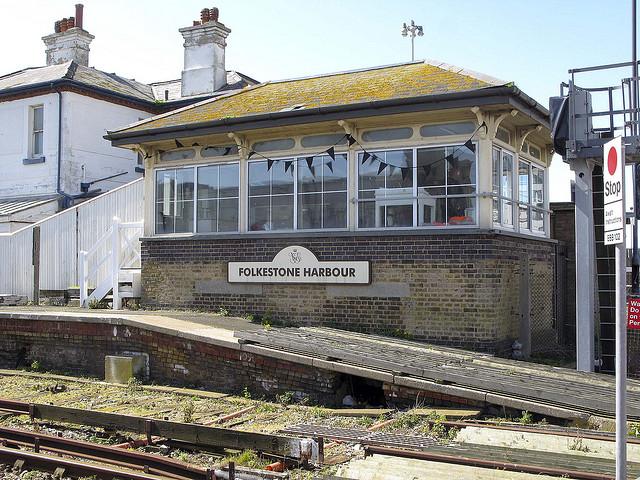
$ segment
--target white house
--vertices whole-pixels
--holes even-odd
[[[76,5],[76,16],[56,21],[53,33],[42,38],[46,46],[46,66],[22,69],[0,77],[0,163],[3,167],[0,179],[0,232],[11,232],[80,201],[133,180],[143,173],[140,153],[113,147],[103,136],[107,130],[257,83],[252,79],[233,71],[225,71],[225,40],[230,30],[218,21],[218,9],[204,9],[193,26],[179,29],[185,39],[184,66],[181,79],[145,84],[89,66],[90,44],[94,37],[83,28],[83,5]]]

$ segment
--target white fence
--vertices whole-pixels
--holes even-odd
[[[135,222],[143,219],[143,179],[139,179],[10,234],[0,234],[0,293],[24,294],[33,300],[34,280],[33,251],[34,246],[33,233],[36,226],[40,226],[40,290],[64,290],[79,283],[77,275],[78,270],[77,265],[78,251],[89,250],[111,227],[114,215],[118,217],[124,222]],[[101,280],[99,272],[97,281]]]

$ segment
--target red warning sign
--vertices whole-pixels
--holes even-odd
[[[635,298],[629,297],[627,301],[627,307],[628,329],[640,329],[640,298]]]

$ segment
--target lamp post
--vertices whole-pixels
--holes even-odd
[[[403,22],[403,26],[401,30],[401,34],[403,37],[410,36],[411,40],[411,59],[413,62],[415,58],[414,51],[414,41],[416,36],[423,36],[424,34],[423,30],[423,26],[416,25],[414,20],[410,20],[410,26]]]

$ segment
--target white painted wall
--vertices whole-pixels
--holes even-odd
[[[125,171],[129,174],[109,181],[99,182],[91,187],[107,191],[134,180],[141,175],[134,172],[138,157],[131,151],[113,147],[103,137],[108,129],[115,129],[148,117],[149,113],[70,92],[62,92],[63,117],[61,187],[63,191],[72,195],[80,193],[80,182],[84,180],[82,168],[84,164],[86,182]],[[0,164],[2,168],[0,178],[0,198],[56,194],[56,188],[58,161],[57,156],[58,130],[58,95],[54,93],[40,96],[0,103]],[[30,108],[37,105],[44,105],[44,132],[43,149],[45,159],[44,163],[24,165],[23,160],[29,157],[30,128],[29,117]]]
[[[55,194],[57,163],[58,95],[53,93],[46,95],[0,103],[0,164],[2,168],[0,178],[0,198],[30,195]],[[44,105],[44,128],[43,151],[46,162],[32,165],[24,165],[22,160],[28,157],[30,133],[29,128],[29,114],[30,106]]]
[[[103,138],[107,130],[114,130],[152,115],[146,112],[70,92],[64,92],[63,143],[63,157],[62,188],[66,193],[73,194],[80,193],[80,184],[83,180],[83,165],[85,182],[122,172],[129,172],[126,175],[94,184],[91,189],[99,188],[106,192],[140,177],[135,171],[137,164],[137,155],[130,150],[112,147],[109,141]]]

